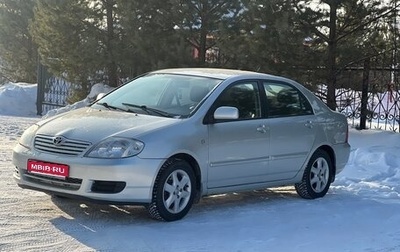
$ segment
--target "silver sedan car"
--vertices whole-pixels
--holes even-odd
[[[42,191],[55,195],[96,201],[109,204],[138,204],[146,206],[152,218],[168,221],[180,220],[187,214],[194,202],[198,202],[201,197],[207,195],[287,185],[294,185],[297,192],[303,198],[312,199],[325,196],[337,173],[342,171],[349,157],[348,126],[345,116],[331,110],[308,90],[294,81],[277,76],[236,70],[195,68],[191,69],[166,69],[145,74],[114,90],[87,107],[61,114],[37,123],[26,130],[13,150],[14,177],[20,187]]]

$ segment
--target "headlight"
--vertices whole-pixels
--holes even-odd
[[[32,147],[33,141],[35,134],[39,127],[40,126],[36,125],[37,124],[33,125],[27,129],[26,129],[22,135],[19,140],[19,144],[20,144],[25,147],[30,149]]]
[[[138,154],[142,151],[144,147],[144,143],[137,140],[132,139],[115,137],[111,137],[99,143],[86,154],[87,157],[100,158],[121,158],[130,157]]]

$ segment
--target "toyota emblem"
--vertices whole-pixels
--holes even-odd
[[[53,144],[57,146],[62,145],[65,140],[65,138],[61,136],[57,136],[53,138]]]

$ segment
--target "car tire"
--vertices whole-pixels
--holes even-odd
[[[153,189],[152,202],[148,205],[148,210],[151,217],[158,220],[169,221],[175,221],[183,218],[189,211],[193,203],[196,187],[195,182],[196,184],[195,176],[192,167],[184,160],[173,159],[167,161],[162,167],[155,181],[155,184]]]
[[[321,150],[317,150],[311,157],[305,170],[301,182],[295,184],[295,189],[299,196],[306,199],[313,199],[323,197],[328,192],[332,179],[333,165],[330,157],[326,151]]]

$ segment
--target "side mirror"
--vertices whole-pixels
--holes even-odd
[[[102,98],[107,94],[105,93],[100,93],[96,96],[96,100],[100,100]]]
[[[234,120],[239,118],[239,112],[237,108],[235,107],[224,106],[217,108],[214,113],[214,119],[217,120]]]

